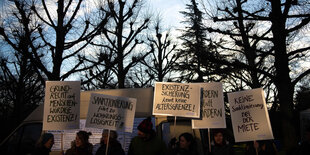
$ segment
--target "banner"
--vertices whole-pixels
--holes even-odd
[[[155,85],[154,99],[153,106],[153,115],[157,115],[178,116],[184,117],[199,118],[200,116],[200,87],[199,85],[191,84],[173,83],[161,82],[156,82]]]
[[[225,113],[224,103],[223,94],[222,83],[218,82],[214,82],[212,83],[197,83],[197,85],[200,85],[202,89],[201,115],[202,119],[192,119],[192,128],[194,129],[209,128],[226,128]]]
[[[79,128],[80,108],[80,81],[47,81],[45,90],[44,111],[43,126],[43,130],[56,130],[75,129]]]
[[[237,142],[249,141],[260,140],[264,140],[273,139],[273,135],[270,122],[262,87],[261,88],[249,90],[231,93],[228,93],[228,97],[229,101],[232,124],[236,143]]]
[[[104,129],[115,130],[125,132],[132,132],[136,106],[136,99],[132,98],[113,96],[101,94],[92,93],[91,95],[85,127]]]

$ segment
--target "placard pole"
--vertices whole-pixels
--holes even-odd
[[[209,148],[209,152],[211,152],[211,139],[210,134],[211,136],[210,132],[210,128],[208,128],[208,136]]]
[[[254,139],[253,143],[256,153],[256,155],[258,155],[258,148],[254,146],[256,146],[256,141]],[[258,146],[259,148],[259,145]]]
[[[60,134],[61,138],[61,151],[63,151],[63,140],[64,134],[63,136],[63,131],[61,131],[61,136]]]
[[[107,139],[106,150],[105,155],[109,154],[108,153],[109,143],[110,134],[110,130],[108,130],[108,135]]]
[[[174,138],[176,138],[176,117],[175,115],[174,122]]]
[[[124,132],[123,137],[123,145],[122,146],[124,151],[126,147],[126,132]]]

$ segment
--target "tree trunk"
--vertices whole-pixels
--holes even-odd
[[[280,112],[282,120],[281,121],[282,132],[284,147],[285,150],[288,154],[296,147],[297,143],[296,132],[293,123],[294,122],[293,117],[293,99],[294,87],[292,84],[291,79],[289,75],[290,71],[288,61],[288,57],[286,49],[286,39],[285,18],[281,11],[281,1],[277,0],[278,1],[271,1],[272,5],[272,11],[271,15],[272,25],[273,40],[275,52],[275,62],[276,74],[275,83],[278,90],[278,94],[280,105]]]
[[[48,80],[60,80],[60,74],[61,66],[63,59],[62,55],[63,55],[64,50],[65,36],[64,25],[63,27],[64,19],[64,12],[63,14],[64,6],[64,0],[59,0],[58,3],[57,16],[58,14],[58,21],[56,31],[56,47],[55,58],[53,58],[53,73],[53,77],[52,77]]]
[[[241,2],[240,0],[236,0],[238,16],[238,23],[239,27],[238,28],[240,32],[242,40],[244,51],[244,53],[248,62],[248,65],[251,67],[256,68],[255,60],[257,57],[257,55],[255,49],[251,47],[251,45],[249,41],[250,40],[246,31],[245,31],[246,29],[244,23],[244,19]],[[251,80],[251,88],[260,88],[261,86],[260,81],[259,83],[258,73],[254,70],[248,70],[249,74],[250,72]]]

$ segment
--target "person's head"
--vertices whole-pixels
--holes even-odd
[[[82,131],[80,131],[76,133],[76,137],[75,142],[76,147],[83,147],[89,143],[89,136],[93,134],[90,132]]]
[[[109,130],[103,130],[102,134],[101,143],[103,144],[107,144],[108,134]],[[111,143],[111,141],[116,141],[118,136],[117,132],[112,130],[111,129],[109,139],[109,143]]]
[[[191,145],[194,143],[194,139],[192,135],[193,134],[188,133],[184,133],[180,135],[179,138],[179,142],[180,148],[185,149],[190,149]]]
[[[145,119],[141,122],[140,123],[138,126],[138,137],[143,138],[141,139],[146,139],[150,138],[151,134],[152,136],[153,128],[152,130],[153,125],[151,121],[151,117],[149,117]]]
[[[51,149],[54,143],[54,135],[51,133],[43,133],[41,136],[37,145],[39,147],[44,147],[48,149]]]
[[[216,128],[213,132],[213,136],[214,142],[216,145],[224,145],[225,144],[224,141],[224,134],[223,130],[217,129]]]

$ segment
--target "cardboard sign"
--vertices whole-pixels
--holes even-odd
[[[136,106],[136,99],[132,98],[113,96],[101,94],[92,93],[91,96],[85,127],[99,128],[102,129],[116,130],[124,132],[132,132]]]
[[[170,83],[160,82],[156,82],[155,85],[154,99],[153,106],[153,115],[179,116],[184,117],[199,118],[200,116],[200,86],[198,85],[192,84]]]
[[[79,128],[80,108],[80,81],[47,81],[45,90],[44,111],[43,126],[43,130],[56,130],[75,129]]]
[[[261,88],[249,90],[231,93],[228,93],[228,96],[231,116],[235,140],[237,142],[273,139],[273,135],[270,122],[262,87]]]
[[[218,82],[213,82],[215,83],[196,83],[202,87],[202,91],[201,114],[202,119],[192,119],[192,128],[194,129],[209,128],[226,128],[225,113],[224,103],[223,94],[222,83]]]

